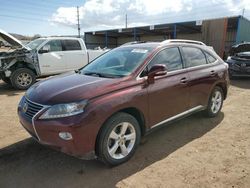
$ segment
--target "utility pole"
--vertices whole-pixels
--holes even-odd
[[[244,17],[245,9],[246,8],[243,8],[242,13],[242,17]]]
[[[79,14],[79,7],[77,5],[77,21],[78,35],[79,39],[81,37],[80,34],[80,27]]]
[[[127,28],[127,13],[125,16],[125,28]]]

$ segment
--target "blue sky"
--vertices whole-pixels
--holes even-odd
[[[230,16],[234,16],[242,14],[243,8],[245,11],[245,17],[250,18],[250,4],[249,0],[212,0],[208,1],[200,0],[45,0],[41,1],[27,0],[0,0],[0,28],[8,32],[29,35],[40,34],[44,36],[55,35],[68,35],[77,34],[76,23],[77,23],[76,14],[76,6],[80,6],[80,20],[82,33],[85,31],[93,31],[102,29],[121,28],[125,27],[125,15],[128,14],[128,26],[130,27],[142,25],[150,25],[164,23],[178,22],[199,20]]]
[[[51,17],[56,11],[59,7],[68,7],[81,5],[85,2],[81,0],[76,0],[72,1],[68,0],[45,0],[41,1],[25,0],[0,0],[0,28],[8,32],[30,35],[36,34],[36,33],[44,35],[65,34],[74,34],[76,33],[74,28],[68,26],[58,25],[54,25],[48,21]]]

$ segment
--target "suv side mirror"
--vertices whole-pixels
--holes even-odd
[[[50,46],[48,45],[44,45],[38,52],[38,53],[43,54],[44,53],[48,53],[50,50]]]
[[[155,78],[153,77],[159,76],[163,76],[167,74],[167,70],[166,65],[162,64],[155,64],[157,65],[153,65],[148,72],[148,78],[149,80],[153,80]]]

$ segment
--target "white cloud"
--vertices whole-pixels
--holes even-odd
[[[241,14],[243,8],[250,13],[250,5],[249,0],[213,0],[209,1],[199,0],[159,0],[161,1],[153,0],[87,0],[83,5],[79,7],[81,27],[85,31],[112,28],[120,28],[125,26],[125,14],[128,14],[128,26],[131,27],[139,25],[147,25],[161,23],[179,22],[184,21],[198,20],[226,16],[233,16]],[[65,25],[72,27],[76,27],[77,21],[76,7],[60,7],[51,17],[50,21],[55,24]]]
[[[161,1],[161,3],[156,3],[155,1],[149,0],[135,0],[133,3],[132,2],[128,8],[129,11],[134,11],[141,14],[151,15],[155,15],[170,12],[178,12],[182,10],[183,8],[183,0],[167,1]]]

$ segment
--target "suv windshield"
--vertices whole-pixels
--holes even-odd
[[[33,41],[32,41],[26,45],[28,47],[33,50],[40,46],[45,40],[46,39],[37,39]]]
[[[121,48],[117,48],[108,52],[96,59],[92,62],[83,68],[81,71],[82,74],[95,76],[104,77],[123,77],[129,75],[145,60],[152,50],[154,48],[145,47],[139,48],[141,47],[125,47]]]

